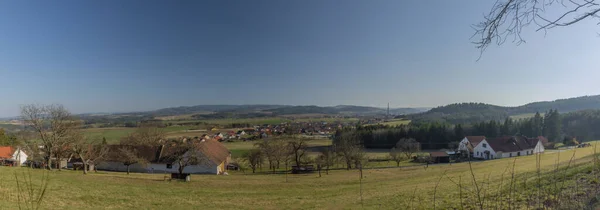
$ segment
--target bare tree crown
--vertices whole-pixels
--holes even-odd
[[[580,22],[587,19],[595,19],[600,20],[600,5],[594,0],[497,0],[490,11],[490,12],[484,15],[484,20],[477,24],[473,25],[475,33],[471,39],[475,39],[474,44],[483,52],[491,44],[495,42],[498,46],[510,39],[517,45],[526,42],[521,36],[522,29],[534,23],[537,31],[545,31],[557,27],[569,26]],[[549,14],[549,11],[559,11],[558,15],[553,16]],[[600,21],[596,24],[600,25]]]

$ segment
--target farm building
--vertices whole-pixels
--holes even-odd
[[[181,152],[175,145],[147,146],[111,145],[106,160],[96,166],[96,170],[119,171],[123,172],[127,171],[127,167],[124,163],[131,158],[124,156],[124,151],[128,151],[129,155],[133,155],[147,162],[147,164],[134,163],[129,166],[130,172],[151,173],[178,173],[179,166],[177,162],[172,158],[174,153]],[[231,156],[230,152],[225,146],[218,142],[213,140],[203,140],[197,144],[196,151],[186,151],[184,156],[189,156],[193,152],[200,157],[202,163],[195,165],[191,165],[184,168],[183,173],[192,174],[222,174],[226,171],[226,167],[230,160]]]
[[[3,147],[0,147],[0,164],[3,165],[8,165],[19,166],[26,162],[28,157],[26,153],[19,148],[18,148],[7,146]]]
[[[459,143],[459,151],[469,153],[473,158],[488,159],[494,159],[528,155],[539,153],[543,153],[545,149],[543,143],[544,141],[548,141],[544,137],[528,138],[524,136],[508,136],[491,139],[487,139],[483,136],[467,136]]]
[[[434,163],[449,163],[450,161],[450,157],[448,153],[443,151],[437,151],[435,152],[430,152],[431,161]]]
[[[472,157],[477,158],[483,158],[483,153],[487,150],[487,146],[488,144],[485,136],[466,136],[459,144],[458,149],[460,152],[468,154]]]

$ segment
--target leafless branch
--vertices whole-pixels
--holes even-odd
[[[545,31],[556,27],[569,26],[587,19],[599,19],[600,5],[594,0],[497,0],[492,7],[489,13],[485,14],[483,21],[472,26],[475,31],[471,39],[476,39],[473,43],[483,53],[489,45],[495,42],[498,45],[504,44],[508,37],[513,37],[512,42],[518,45],[524,43],[525,41],[521,34],[524,28],[533,23],[538,27],[535,31]],[[548,14],[551,9],[552,11],[559,10],[561,15],[554,17]]]

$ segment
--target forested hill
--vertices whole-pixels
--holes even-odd
[[[600,95],[594,96],[587,96],[565,99],[561,99],[553,101],[539,102],[530,103],[525,105],[514,107],[506,107],[480,103],[460,103],[437,107],[423,113],[411,115],[408,117],[415,122],[433,122],[431,121],[454,123],[471,123],[490,120],[503,120],[508,117],[521,114],[525,114],[538,112],[543,113],[551,109],[555,109],[562,113],[583,110],[600,109]]]
[[[206,113],[213,113],[218,115],[229,114],[257,114],[280,115],[303,114],[341,114],[364,115],[377,115],[386,113],[387,109],[383,108],[363,106],[346,105],[330,106],[302,106],[280,105],[199,105],[195,106],[185,106],[166,108],[148,112],[122,113],[128,115],[134,114],[146,116],[167,116],[193,114]],[[395,115],[420,113],[428,110],[428,108],[390,108],[389,113]]]

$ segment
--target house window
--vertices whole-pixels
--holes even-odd
[[[494,157],[495,156],[491,155],[491,159],[494,159]]]
[[[509,157],[512,157],[512,153],[509,153]]]
[[[479,152],[477,152],[477,156],[479,156]]]
[[[166,168],[168,169],[172,169],[172,164],[166,164]]]
[[[482,144],[483,148],[487,148],[487,144],[484,143]]]

